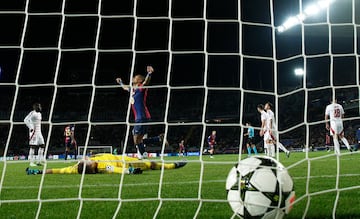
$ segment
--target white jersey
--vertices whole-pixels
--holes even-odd
[[[343,131],[343,125],[342,118],[344,113],[344,109],[343,108],[340,104],[334,103],[327,105],[325,112],[325,115],[328,115],[330,119],[330,135],[337,134],[341,134]]]
[[[35,112],[37,111],[33,110],[25,117],[24,121],[26,125],[30,130],[32,129],[38,132],[41,132],[41,124],[42,116],[40,112]]]
[[[43,145],[44,143],[44,139],[41,132],[41,126],[42,116],[40,112],[35,112],[37,111],[33,110],[25,117],[24,121],[26,125],[29,129],[29,144],[32,145]]]
[[[343,108],[340,104],[334,103],[327,105],[325,112],[325,115],[328,115],[330,119],[330,121],[342,121],[342,117],[344,113],[344,109]]]
[[[264,122],[265,123],[265,127],[260,127],[264,130],[262,131],[266,131],[266,127],[267,117],[268,116],[266,112],[264,111],[262,111],[260,112],[261,116],[261,124],[262,122],[261,126]],[[267,149],[268,147],[266,143],[265,145],[266,139],[266,132],[265,132],[263,137],[264,143],[264,148]]]
[[[261,111],[261,122],[265,121],[265,127],[261,127],[263,128],[267,128],[266,127],[267,116],[268,116],[266,112],[265,111]]]
[[[266,128],[268,130],[272,129],[271,130],[274,132],[276,128],[275,117],[274,118],[274,114],[270,109],[266,111],[267,115]]]

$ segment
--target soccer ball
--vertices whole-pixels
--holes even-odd
[[[259,218],[268,219],[273,218],[280,219],[291,210],[293,202],[295,201],[295,193],[292,179],[287,170],[281,163],[271,157],[263,156],[254,156],[242,160],[231,169],[228,175],[226,183],[227,199],[233,211],[241,218]]]

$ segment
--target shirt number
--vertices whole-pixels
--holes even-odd
[[[341,109],[334,109],[334,117],[336,118],[340,118],[341,115],[340,110]]]

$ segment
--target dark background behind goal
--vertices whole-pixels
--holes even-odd
[[[79,145],[84,145],[88,136],[90,145],[112,145],[119,148],[126,141],[125,137],[129,95],[116,85],[115,78],[120,76],[126,82],[130,81],[132,67],[134,64],[134,73],[145,74],[145,65],[153,65],[155,69],[149,94],[148,104],[154,122],[169,122],[168,139],[171,146],[165,150],[175,151],[180,140],[185,139],[189,149],[197,150],[201,144],[203,127],[209,135],[212,129],[218,130],[219,143],[218,152],[227,152],[238,147],[244,130],[240,126],[250,121],[257,128],[260,123],[255,105],[269,101],[275,103],[274,93],[281,95],[277,101],[278,126],[281,131],[306,122],[318,122],[323,120],[324,109],[334,91],[345,108],[347,117],[359,116],[358,64],[359,42],[355,48],[354,42],[359,38],[352,22],[360,25],[360,3],[355,0],[355,15],[353,20],[350,0],[337,1],[330,11],[330,24],[348,23],[344,25],[328,27],[325,12],[305,22],[321,24],[304,27],[304,40],[300,25],[282,34],[272,31],[269,1],[257,0],[228,1],[208,0],[204,11],[204,0],[173,0],[171,6],[167,0],[138,0],[134,15],[134,0],[103,0],[100,6],[98,0],[30,0],[27,9],[25,0],[7,0],[0,2],[0,25],[2,29],[0,36],[0,132],[0,153],[4,150],[11,125],[9,121],[15,122],[7,154],[27,153],[27,128],[22,122],[34,102],[40,102],[43,106],[43,133],[46,139],[51,135],[49,153],[63,151],[63,130],[66,123],[80,122],[76,127],[76,137]],[[298,0],[274,0],[274,25],[279,26],[288,16],[299,12]],[[284,139],[290,139],[288,147],[303,147],[305,140],[305,124],[280,136]],[[310,126],[310,143],[321,146],[325,138],[324,124]],[[301,77],[295,77],[293,73],[295,67],[303,66],[306,58],[306,81]],[[353,137],[358,120],[344,122],[349,135]],[[164,131],[164,125],[157,125],[150,129],[153,135]],[[170,97],[168,113],[165,119],[167,97]],[[49,134],[49,119],[54,126]],[[134,150],[130,140],[128,150]],[[223,123],[235,124],[224,128]],[[87,136],[88,127],[91,127],[91,135]],[[300,54],[298,58],[286,59]],[[129,122],[134,120],[130,113]],[[275,64],[278,72],[273,72]],[[208,126],[201,126],[204,121]]]

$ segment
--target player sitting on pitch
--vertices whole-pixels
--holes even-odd
[[[72,166],[61,168],[46,169],[45,174],[82,174],[83,172],[87,174],[105,173],[132,174],[141,174],[145,170],[158,170],[164,167],[164,169],[174,169],[182,167],[186,165],[184,161],[172,163],[166,163],[144,160],[139,160],[135,158],[125,156],[109,154],[97,154],[87,159],[79,161],[78,163]],[[42,174],[43,170],[26,168],[26,172],[28,175],[33,174]]]

